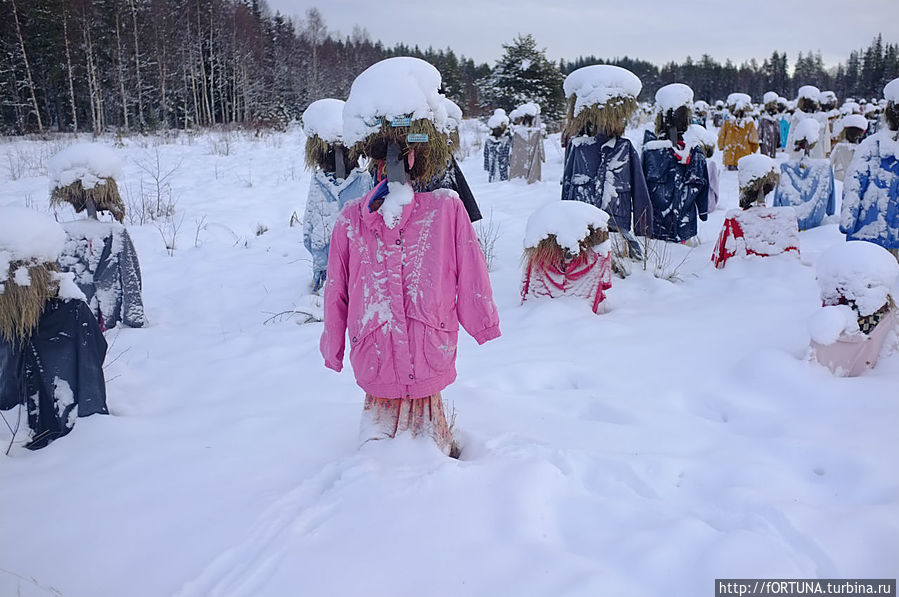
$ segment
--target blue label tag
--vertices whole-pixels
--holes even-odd
[[[427,143],[429,139],[428,134],[421,133],[415,134],[409,133],[406,138],[407,143]]]
[[[398,117],[391,120],[391,126],[396,128],[397,127],[409,127],[411,124],[411,117]]]

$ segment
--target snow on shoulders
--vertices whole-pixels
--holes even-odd
[[[656,102],[660,109],[665,110],[675,110],[683,105],[689,107],[692,105],[694,94],[692,89],[687,85],[680,83],[674,83],[661,87],[656,93],[655,98]]]
[[[345,144],[352,145],[363,140],[381,128],[380,118],[390,119],[407,116],[414,120],[425,119],[431,121],[438,130],[445,130],[447,114],[444,96],[440,94],[441,76],[437,69],[423,60],[411,57],[395,57],[386,59],[374,64],[357,76],[353,83],[343,110]]]
[[[849,305],[830,305],[817,310],[809,319],[809,331],[812,339],[822,345],[830,345],[837,341],[841,336],[859,332],[857,316]]]
[[[579,201],[554,201],[534,212],[527,220],[524,243],[525,248],[534,248],[544,239],[553,234],[560,246],[575,254],[580,252],[579,242],[589,235],[589,227],[596,229],[607,230],[609,217],[606,212],[591,204]]]
[[[813,118],[804,118],[796,126],[794,137],[796,141],[805,139],[810,144],[818,141],[820,134],[820,125],[819,121]]]
[[[447,199],[451,200],[458,199],[461,201],[459,194],[455,190],[447,188],[440,188],[430,192],[433,196],[439,199]]]
[[[332,98],[327,98],[312,102],[302,114],[303,131],[308,137],[317,136],[329,143],[339,142],[342,138],[343,132],[343,111],[345,102],[341,100]]]
[[[528,102],[523,104],[512,111],[509,116],[513,121],[524,116],[530,116],[534,117],[538,116],[541,112],[540,106],[533,102]]]
[[[463,119],[463,111],[456,103],[444,97],[444,103],[447,115],[447,123],[446,125],[449,130],[457,130]]]
[[[664,149],[668,148],[669,149],[673,148],[672,144],[670,140],[665,139],[657,140],[659,139],[649,141],[643,145],[643,150],[646,151]]]
[[[892,289],[899,279],[899,262],[885,249],[876,244],[865,241],[848,241],[831,247],[818,258],[816,265],[817,277],[823,300],[827,304],[837,304],[841,298],[854,302],[861,316],[870,315],[880,309],[888,300]]]
[[[44,262],[55,261],[65,245],[66,237],[63,227],[46,215],[24,207],[7,206],[0,208],[0,273],[5,274],[9,266],[9,262],[22,260]]]
[[[412,202],[414,197],[414,191],[411,185],[397,182],[388,182],[388,189],[389,191],[378,211],[382,216],[387,227],[391,229],[395,228],[402,218],[402,211],[404,206]]]
[[[506,113],[502,108],[497,108],[488,120],[488,127],[492,129],[500,127],[509,124],[509,118]]]
[[[702,126],[697,124],[690,124],[684,135],[684,141],[687,146],[715,146],[717,143],[717,136]]]
[[[895,103],[899,104],[899,77],[886,84],[883,91],[884,97],[886,101]]]
[[[636,98],[642,89],[642,84],[639,78],[629,70],[613,65],[591,65],[576,70],[567,76],[563,86],[565,97],[577,96],[574,113],[576,115],[583,109],[592,105],[603,105],[610,99],[618,97],[625,97]]]
[[[75,281],[75,272],[52,272],[52,276],[58,283],[58,298],[65,300],[78,300],[87,301],[86,297]]]
[[[78,143],[70,146],[53,156],[48,162],[48,168],[51,188],[64,187],[80,180],[84,189],[92,189],[98,184],[102,184],[101,178],[118,178],[121,174],[122,163],[118,152],[113,148],[97,143]]]
[[[727,105],[732,107],[736,110],[746,110],[752,107],[751,97],[747,94],[743,93],[730,93],[727,98]]]
[[[740,158],[737,165],[738,171],[738,181],[740,187],[748,186],[752,181],[766,177],[769,173],[778,173],[778,168],[775,160],[765,155],[759,154],[751,154]]]
[[[124,226],[117,222],[107,222],[91,219],[93,218],[87,218],[63,223],[62,226],[67,235],[72,237],[89,238],[103,238],[119,230],[124,230]]]

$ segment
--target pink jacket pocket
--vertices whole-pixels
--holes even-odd
[[[453,371],[457,348],[459,324],[455,317],[437,318],[432,321],[426,321],[422,318],[413,316],[408,318],[409,326],[410,349],[416,360],[415,366],[420,376],[431,377]]]
[[[384,350],[389,350],[389,343],[385,337],[384,322],[379,325],[350,332],[350,360],[356,379],[361,382],[370,382],[380,379],[384,363],[389,362],[389,355],[384,354]]]

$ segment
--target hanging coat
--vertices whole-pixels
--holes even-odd
[[[835,179],[843,182],[858,145],[850,143],[846,141],[841,141],[834,146],[831,152],[831,161],[833,168]]]
[[[844,182],[840,224],[840,231],[847,235],[847,240],[866,240],[891,250],[899,249],[899,143],[896,132],[885,128],[878,133],[866,139],[859,145]]]
[[[313,257],[313,292],[318,292],[326,277],[330,239],[335,221],[344,205],[351,200],[362,197],[372,189],[372,176],[364,169],[356,168],[343,180],[336,179],[332,173],[326,173],[320,170],[316,171],[312,178],[303,219],[303,234],[304,246]]]
[[[24,447],[31,449],[42,448],[54,440],[69,433],[74,426],[76,417],[84,417],[94,414],[108,414],[103,367],[107,346],[97,320],[86,303],[80,300],[49,299],[33,333],[22,344],[11,344],[0,338],[0,409],[7,410],[20,404],[25,406],[31,439]]]
[[[562,182],[562,199],[582,201],[594,205],[610,215],[609,227],[611,231],[630,231],[633,222],[633,229],[636,235],[649,236],[652,230],[652,205],[638,154],[629,140],[623,137],[607,137],[601,133],[595,137],[581,136],[572,138],[568,145]]]
[[[835,211],[835,200],[833,176],[829,160],[804,158],[798,161],[791,160],[781,164],[781,175],[775,194],[773,205],[779,207],[793,207],[796,213],[800,230],[806,230],[819,226],[826,215],[833,215]]]
[[[541,128],[537,127],[514,126],[510,155],[509,178],[525,178],[529,184],[542,180],[542,164],[545,160],[545,156],[543,144],[543,132]]]
[[[67,239],[63,250],[58,259],[59,268],[65,272],[72,272],[76,283],[85,296],[89,306],[97,318],[103,331],[113,328],[120,322],[130,327],[143,327],[146,323],[142,299],[142,280],[140,267],[134,246],[126,228],[118,223],[101,222],[91,219],[63,223]]]
[[[759,120],[759,138],[760,152],[764,155],[773,158],[776,156],[777,149],[780,145],[780,124],[778,119],[766,113],[761,116]]]
[[[786,115],[782,115],[780,119],[779,125],[780,133],[780,148],[786,148],[790,129],[790,121]]]
[[[754,122],[749,118],[736,119],[730,117],[721,127],[718,137],[718,148],[723,151],[722,161],[725,166],[736,166],[740,158],[755,153],[759,146],[759,136]]]
[[[786,149],[791,159],[797,160],[804,156],[804,152],[795,150],[795,132],[798,123],[805,119],[810,118],[817,120],[819,123],[819,138],[817,142],[810,152],[808,157],[819,159],[823,159],[829,154],[831,149],[830,138],[830,129],[827,115],[821,112],[807,113],[797,109],[794,114],[791,120]]]
[[[484,167],[488,174],[488,182],[505,181],[509,179],[509,163],[512,138],[510,133],[507,130],[501,137],[497,138],[491,135],[487,137],[484,147]]]
[[[350,359],[357,384],[367,393],[380,398],[424,398],[441,391],[455,379],[456,348],[460,323],[479,344],[500,336],[498,312],[493,300],[485,258],[461,200],[452,191],[441,189],[431,193],[415,193],[411,202],[403,206],[400,219],[392,229],[387,226],[380,211],[371,212],[368,207],[371,194],[346,206],[335,225],[330,252],[330,274],[326,282],[324,301],[324,329],[319,346],[327,367],[339,372],[342,368],[347,331],[351,342]]]
[[[707,220],[709,184],[705,155],[699,147],[681,148],[676,153],[669,140],[657,140],[644,144],[643,159],[643,169],[653,208],[653,238],[674,242],[683,242],[697,234],[697,215],[701,221]]]
[[[439,189],[449,189],[455,191],[459,196],[462,201],[471,222],[473,223],[482,219],[482,215],[480,211],[474,196],[467,182],[455,157],[451,157],[449,162],[443,173],[434,180],[427,184],[420,187],[414,185],[417,192],[430,192]]]
[[[707,158],[706,163],[708,171],[709,187],[709,201],[708,212],[711,213],[717,209],[719,197],[719,175],[717,165],[713,160]]]

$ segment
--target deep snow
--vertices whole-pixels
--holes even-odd
[[[356,445],[363,396],[348,368],[340,375],[325,369],[317,348],[322,325],[284,312],[310,304],[311,264],[291,215],[303,213],[310,174],[302,170],[303,133],[293,130],[283,135],[220,133],[125,139],[122,195],[156,190],[151,176],[158,152],[161,173],[181,164],[168,179],[180,228],[173,251],[166,248],[166,225],[128,225],[141,261],[148,328],[111,330],[106,368],[110,415],[79,420],[73,432],[40,452],[25,451],[21,429],[8,457],[0,457],[0,595],[52,595],[51,586],[67,597],[366,595],[377,596],[708,595],[716,577],[898,577],[899,573],[899,403],[899,359],[895,336],[876,369],[858,378],[837,378],[807,358],[809,318],[821,304],[813,266],[820,253],[843,239],[832,216],[823,226],[801,233],[801,258],[735,259],[716,271],[709,258],[726,212],[738,204],[736,173],[721,169],[720,208],[699,226],[699,247],[652,243],[646,272],[636,263],[629,279],[614,278],[603,315],[593,315],[586,300],[520,301],[521,255],[527,217],[559,196],[562,156],[558,134],[548,137],[543,183],[488,183],[477,148],[461,164],[495,237],[491,276],[504,336],[479,348],[467,335],[459,339],[458,380],[445,391],[464,447],[461,461],[446,458],[426,441],[401,440]],[[0,202],[49,211],[45,158],[63,142],[5,141]],[[0,442],[5,448],[11,434],[0,424]],[[76,218],[66,206],[59,219]],[[15,426],[16,411],[3,414]]]

